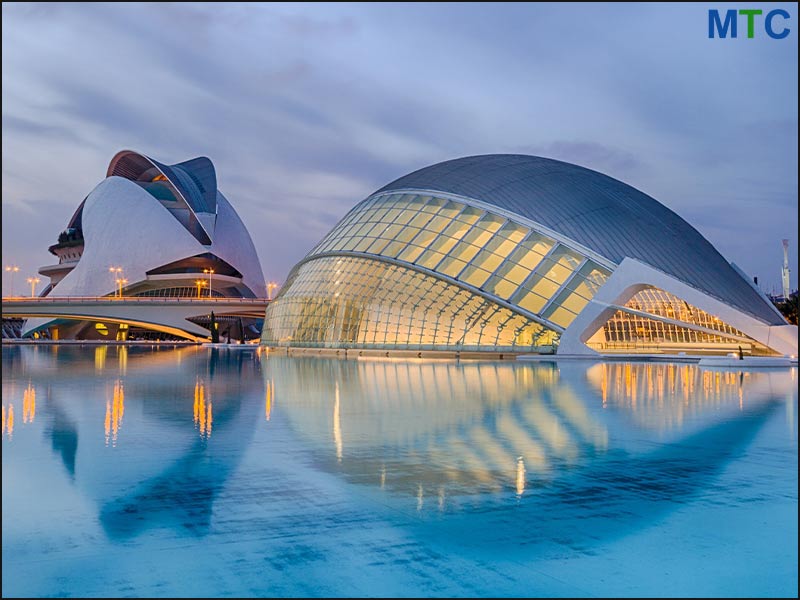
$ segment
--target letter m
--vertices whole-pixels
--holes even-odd
[[[726,38],[730,29],[730,37],[737,38],[737,10],[726,10],[724,24],[720,18],[719,11],[715,9],[710,9],[709,13],[708,38],[714,38],[715,29],[719,38]]]

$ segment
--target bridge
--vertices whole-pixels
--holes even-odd
[[[125,324],[159,331],[194,341],[207,341],[210,336],[209,330],[189,320],[198,317],[208,317],[212,311],[216,316],[229,316],[263,318],[269,299],[229,298],[220,297],[204,298],[142,297],[69,297],[2,297],[2,318],[37,318],[81,320]]]

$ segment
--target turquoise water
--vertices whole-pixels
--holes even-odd
[[[43,346],[2,347],[2,596],[564,596],[797,596],[797,369],[753,371],[707,370],[684,364],[554,361],[532,363],[288,358],[246,349]]]

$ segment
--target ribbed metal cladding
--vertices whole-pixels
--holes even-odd
[[[616,263],[627,257],[638,259],[769,324],[784,324],[779,315],[700,233],[679,216],[651,197],[628,185],[598,172],[565,162],[535,156],[498,154],[464,157],[426,167],[398,179],[380,189],[377,193],[405,189],[433,190],[472,198],[520,215],[551,229],[583,245]]]

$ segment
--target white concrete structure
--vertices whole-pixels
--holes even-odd
[[[108,339],[109,327],[139,327],[194,341],[202,341],[208,338],[210,331],[189,319],[209,318],[212,311],[218,321],[229,317],[260,318],[269,302],[263,299],[218,298],[122,297],[83,297],[8,298],[3,301],[3,318],[43,319],[49,322],[55,319],[90,321],[101,326],[95,329],[96,337]]]
[[[101,296],[106,295],[178,297],[206,296],[245,298],[265,298],[264,278],[255,248],[247,230],[231,204],[216,188],[216,175],[212,163],[204,157],[169,166],[132,151],[121,151],[111,161],[106,178],[83,201],[56,245],[49,249],[61,259],[59,265],[41,268],[40,273],[52,277],[44,296]],[[61,323],[62,337],[84,336],[92,332],[87,322],[79,326],[74,323]],[[57,326],[53,321],[31,319],[26,324],[24,334]]]
[[[725,259],[695,228],[649,195],[601,173],[559,161],[526,155],[483,155],[457,159],[426,167],[395,180],[361,201],[298,263],[266,313],[262,343],[276,347],[460,352],[547,353],[587,356],[614,354],[724,354],[739,350],[748,355],[797,355],[797,331],[737,267]]]

